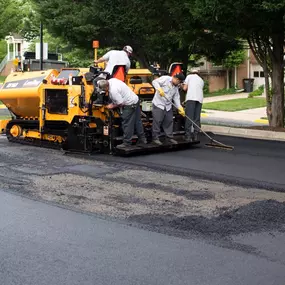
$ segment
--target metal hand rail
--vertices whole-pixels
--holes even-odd
[[[8,54],[7,54],[0,64],[0,72],[2,72],[2,71],[6,65],[8,61]]]

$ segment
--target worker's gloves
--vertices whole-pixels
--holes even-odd
[[[181,116],[185,117],[185,112],[182,106],[178,108],[178,111]]]
[[[165,94],[162,88],[158,88],[158,91],[161,97],[165,97]]]

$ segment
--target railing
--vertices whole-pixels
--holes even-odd
[[[6,65],[8,61],[8,54],[7,54],[0,64],[0,72],[2,72]]]

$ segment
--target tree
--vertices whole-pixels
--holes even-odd
[[[31,41],[36,38],[39,37],[40,29],[40,18],[39,14],[35,11],[35,6],[31,0],[21,0],[21,11],[22,11],[21,15],[21,19],[19,27],[19,32],[27,41]]]
[[[0,40],[0,62],[3,60],[7,53],[7,44],[5,40]]]
[[[245,59],[245,53],[244,49],[239,49],[241,50],[237,50],[228,52],[225,58],[222,62],[222,64],[227,70],[227,88],[229,88],[230,83],[230,69],[231,71],[234,67],[235,68],[235,72],[234,70],[235,76],[235,81],[234,86],[235,88],[237,83],[236,80],[236,72],[237,74],[236,67],[243,63]]]
[[[269,1],[261,0],[246,0],[242,1],[230,0],[188,0],[192,5],[192,14],[196,18],[204,21],[210,30],[218,32],[223,32],[233,38],[240,37],[248,40],[249,44],[257,56],[257,59],[264,69],[265,73],[271,76],[272,84],[272,99],[268,93],[268,88],[266,88],[267,92],[268,105],[267,112],[270,116],[269,117],[270,126],[281,127],[284,125],[284,66],[283,60],[284,52],[283,48],[284,44],[284,22],[285,2],[282,0],[273,0]]]
[[[63,0],[60,2],[53,0],[38,1],[34,0],[37,9],[50,32],[57,36],[60,36],[76,46],[90,49],[92,40],[99,39],[102,46],[108,46],[114,48],[121,48],[127,44],[133,46],[134,50],[134,55],[139,61],[141,66],[148,66],[150,62],[154,61],[159,62],[162,68],[166,68],[170,62],[177,61],[182,61],[186,70],[188,62],[189,54],[194,53],[204,54],[211,58],[224,57],[227,51],[237,47],[237,41],[222,34],[208,34],[204,32],[205,27],[202,21],[197,21],[187,9],[188,1],[181,1],[177,6],[177,1],[171,0],[127,0],[97,0],[75,1]],[[220,43],[219,47],[216,42]]]
[[[17,29],[19,25],[19,14],[18,16],[19,10],[18,1],[8,0],[0,0],[0,28],[1,26],[0,33],[0,39],[2,39],[6,36],[11,32],[17,30]]]

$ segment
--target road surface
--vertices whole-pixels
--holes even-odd
[[[285,191],[285,177],[284,173],[285,159],[285,142],[269,141],[257,140],[223,136],[214,136],[214,138],[235,148],[233,151],[229,151],[205,147],[205,142],[209,142],[204,138],[202,138],[200,146],[187,150],[126,158],[118,158],[118,161],[151,167],[155,169],[161,169],[193,176],[227,182],[240,185]],[[114,158],[106,157],[105,160],[114,160]]]
[[[7,143],[6,137],[0,137],[0,189],[0,209],[0,284],[8,285],[75,284],[196,284],[211,285],[236,284],[283,285],[285,278],[285,200],[283,170],[285,153],[283,143],[267,142],[229,138],[223,138],[224,142],[235,145],[235,150],[231,152],[201,147],[184,151],[126,158],[99,155],[88,157],[65,155],[58,151]]]
[[[58,284],[65,285],[101,284],[132,285],[136,284],[175,285],[183,284],[188,285],[204,284],[209,285],[247,284],[256,285],[269,284],[280,285],[284,284],[285,274],[285,264],[279,261],[273,261],[252,255],[207,244],[199,240],[189,240],[172,237],[146,231],[120,224],[99,219],[93,216],[78,213],[41,203],[0,191],[0,257],[0,284],[7,285],[43,285]]]

